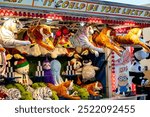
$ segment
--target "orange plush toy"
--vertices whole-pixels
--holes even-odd
[[[62,97],[74,100],[80,100],[80,97],[71,95],[68,94],[69,91],[73,90],[73,81],[69,80],[64,82],[63,83],[58,85],[59,86],[56,86],[50,83],[47,83],[47,85],[51,90],[56,91],[58,96],[61,97]]]
[[[0,52],[4,52],[5,50],[5,49],[1,47],[0,50]]]
[[[130,30],[129,31],[125,36],[115,36],[113,40],[114,41],[117,43],[122,44],[130,44],[131,46],[134,45],[139,45],[146,49],[149,53],[150,52],[150,48],[143,42],[140,40],[141,32],[142,34],[142,29],[138,28],[134,28]]]
[[[51,28],[49,26],[45,25],[40,25],[36,26],[32,26],[27,30],[27,34],[29,37],[32,44],[36,43],[41,46],[48,50],[49,51],[54,49],[54,46],[52,42],[48,39],[51,35]]]
[[[115,30],[109,27],[106,27],[102,29],[102,31],[97,35],[99,36],[95,36],[95,40],[93,37],[94,42],[98,45],[96,46],[103,46],[108,48],[114,51],[120,56],[122,55],[122,53],[123,49],[116,44],[111,41],[110,36],[111,31]]]
[[[83,86],[83,88],[86,88],[89,93],[90,94],[94,96],[96,96],[101,95],[99,93],[100,89],[101,91],[103,87],[102,85],[98,80],[97,82],[91,83]]]

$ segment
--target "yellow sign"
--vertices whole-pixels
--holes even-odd
[[[147,7],[147,11],[143,6],[143,9],[137,7],[127,6],[121,6],[117,5],[117,6],[112,4],[110,5],[104,5],[104,0],[103,2],[95,3],[87,0],[87,2],[80,0],[81,1],[77,0],[0,0],[0,4],[10,3],[12,4],[29,6],[34,7],[38,9],[42,9],[51,11],[51,10],[55,11],[59,11],[60,13],[69,12],[79,13],[83,15],[86,14],[95,15],[99,16],[100,14],[112,16],[123,17],[121,16],[128,17],[141,18],[150,19],[150,8],[148,9]]]
[[[105,5],[92,3],[87,1],[88,2],[83,2],[80,0],[81,1],[73,0],[38,0],[34,2],[34,7],[39,7],[48,8],[46,9],[50,8],[58,10],[65,10],[72,11],[81,12],[81,11],[85,13],[99,14],[103,14],[118,15],[129,16],[146,17],[150,17],[150,10],[139,9],[137,8],[121,7],[122,6]]]

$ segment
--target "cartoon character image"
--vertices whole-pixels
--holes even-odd
[[[124,94],[129,91],[130,91],[130,87],[128,82],[128,78],[125,74],[121,74],[118,78],[118,85],[117,90],[117,94]]]

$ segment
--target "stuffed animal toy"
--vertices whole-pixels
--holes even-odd
[[[49,51],[51,58],[56,58],[61,55],[67,55],[68,53],[67,49],[65,48],[56,48],[54,49],[55,50]]]
[[[32,92],[33,98],[33,99],[38,100],[51,100],[52,94],[52,92],[50,88],[46,87],[40,87],[36,89]]]
[[[143,42],[141,41],[140,36],[141,38],[142,29],[138,28],[134,28],[130,30],[129,31],[126,35],[122,36],[114,36],[113,39],[114,42],[120,44],[127,44],[132,46],[132,45],[136,46],[134,45],[139,45],[146,49],[149,53],[150,52],[150,48]]]
[[[27,85],[31,85],[32,83],[32,82],[28,75],[29,71],[29,64],[27,60],[25,59],[22,59],[15,61],[14,66],[15,64],[15,70],[14,77],[16,77],[16,81],[22,84]]]
[[[12,85],[10,86],[12,87],[7,86],[9,87],[5,86],[7,87],[3,86],[0,86],[0,89],[3,94],[6,94],[2,96],[5,97],[6,100],[17,100],[21,99],[21,94],[20,90],[15,87]]]
[[[21,46],[15,48],[21,52],[23,52],[27,54],[28,55],[35,56],[36,57],[42,55],[41,49],[39,45],[37,44],[33,44],[35,45],[31,47],[31,45]]]
[[[26,41],[16,40],[15,37],[15,33],[18,33],[23,26],[19,20],[15,18],[10,18],[12,19],[8,19],[7,22],[6,20],[0,29],[0,45],[5,48],[15,48],[16,46],[27,45],[31,44],[31,43],[30,41]]]
[[[47,57],[45,61],[43,61],[42,66],[44,73],[44,82],[46,83],[50,83],[55,84],[55,82],[52,74],[50,61],[48,59]]]
[[[0,100],[4,100],[8,98],[7,92],[7,88],[3,85],[1,85],[0,88]]]
[[[1,90],[0,91],[0,100],[4,100],[8,97],[6,93]]]
[[[77,96],[71,96],[73,95],[69,94],[68,93],[73,90],[73,81],[69,80],[67,81],[66,81],[62,83],[57,86],[53,85],[54,84],[48,83],[47,85],[50,89],[56,91],[58,96],[61,97],[74,100],[78,100],[81,98]]]
[[[61,68],[61,63],[57,60],[52,60],[50,64],[51,68],[51,70],[54,80],[54,84],[57,85],[58,85],[64,82],[60,74]]]
[[[11,88],[7,90],[8,100],[19,100],[21,97],[21,91],[20,93],[19,89],[15,88]]]
[[[135,60],[134,62],[131,66],[129,71],[129,75],[132,79],[132,82],[137,85],[144,86],[148,84],[149,82],[150,81],[146,78],[143,77],[145,76],[143,72],[144,72],[144,69],[143,69],[141,64],[140,63],[141,60],[145,59],[149,59],[150,57],[150,53],[145,52],[141,47],[137,48],[134,48],[134,53],[133,51]]]
[[[89,40],[90,36],[94,33],[94,31],[92,27],[93,26],[86,26],[79,28],[79,29],[74,35],[70,37],[70,40],[73,46],[73,47],[77,48],[75,47],[88,48],[93,52],[94,50],[95,55],[98,56],[99,56],[99,53],[97,52],[103,53],[104,52],[102,48],[99,48],[93,45]]]
[[[26,41],[16,40],[15,37],[15,33],[18,33],[23,26],[19,20],[15,18],[10,18],[12,19],[9,19],[6,21],[4,23],[0,28],[0,49],[1,47],[0,51],[3,51],[4,52],[3,48],[14,48],[18,46],[24,45],[28,45],[31,44],[30,41]],[[6,67],[6,58],[4,55],[3,59],[3,66],[1,70],[0,69],[0,73],[3,77],[4,76]],[[3,53],[1,54],[5,55]]]
[[[6,77],[5,70],[6,72],[6,66],[7,64],[5,52],[1,52],[0,55],[0,65],[1,63],[0,72],[0,76],[5,77]]]
[[[33,45],[37,43],[37,44],[46,49],[49,51],[54,49],[54,45],[53,45],[52,41],[46,41],[46,39],[48,39],[51,35],[51,28],[49,26],[45,25],[36,25],[38,26],[33,26],[29,27],[27,31],[27,35],[29,36],[30,40]]]
[[[93,39],[97,46],[103,46],[108,48],[114,51],[120,56],[122,56],[123,48],[120,47],[116,44],[111,41],[110,36],[111,31],[113,30],[115,30],[109,27],[104,27],[106,28],[103,28],[101,32],[100,32],[98,36],[93,35],[96,37],[93,37]]]
[[[69,39],[69,38],[71,35],[69,30],[66,26],[62,26],[59,30],[57,30],[55,34],[55,38],[54,43],[55,47],[61,47],[68,48],[72,47],[72,45]]]
[[[15,48],[7,48],[6,51],[6,60],[9,60],[13,58],[14,57],[16,59],[24,59],[24,56],[23,58],[22,54],[26,54],[21,52]]]
[[[83,82],[85,82],[94,78],[95,78],[96,72],[95,71],[99,70],[99,68],[95,66],[92,65],[92,61],[90,60],[83,60],[83,67],[77,70],[78,71],[82,71],[82,76]]]
[[[96,82],[85,85],[83,85],[83,88],[86,88],[90,95],[97,96],[101,95],[99,93],[100,89],[101,91],[103,87],[102,84],[98,81]]]
[[[89,91],[88,93],[87,89],[77,85],[74,85],[73,88],[74,93],[76,91],[78,96],[82,99],[84,100],[88,100],[90,95],[89,96]]]
[[[6,88],[9,89],[15,88],[19,90],[21,94],[21,98],[19,99],[24,100],[33,100],[31,93],[32,92],[27,91],[27,87],[19,83],[12,83],[14,84],[10,84],[6,85]]]

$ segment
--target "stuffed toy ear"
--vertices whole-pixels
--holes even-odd
[[[69,80],[66,78],[65,81],[66,82]]]
[[[17,65],[17,61],[15,61],[14,63],[15,67]]]

